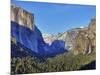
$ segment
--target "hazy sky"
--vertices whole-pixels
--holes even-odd
[[[46,33],[55,34],[59,32],[63,32],[68,30],[72,28],[82,27],[83,26],[87,26],[89,23],[91,19],[92,18],[96,16],[96,7],[94,6],[85,5],[81,5],[65,4],[61,4],[47,3],[31,2],[18,1],[12,0],[11,3],[17,6],[19,6],[34,14],[35,25],[37,26],[42,33]]]

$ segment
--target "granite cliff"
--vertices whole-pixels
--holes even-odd
[[[42,35],[40,31],[36,26],[34,23],[34,15],[19,7],[12,5],[11,8],[11,37],[15,38],[16,39],[16,43],[24,46],[27,48],[28,48],[33,51],[37,53],[39,52],[39,48],[43,48],[40,46],[43,46],[45,44],[43,40]],[[41,49],[42,51],[44,50],[42,49]]]
[[[17,7],[13,5],[11,7],[11,21],[18,23],[18,24],[28,28],[32,30],[34,30],[34,15],[30,13],[19,7]]]

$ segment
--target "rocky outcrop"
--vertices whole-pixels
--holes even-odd
[[[77,34],[75,35],[74,33],[74,38],[72,38],[72,49],[74,53],[75,54],[79,54],[80,53],[85,54],[89,54],[95,50],[96,48],[96,20],[97,19],[93,18],[90,23],[88,27],[82,28],[77,30]],[[71,37],[70,36],[70,38],[71,38]]]
[[[11,21],[15,22],[22,26],[29,28],[29,29],[33,30],[34,26],[34,18],[33,14],[30,13],[19,7],[17,7],[13,5],[11,7]]]
[[[12,5],[11,8],[11,37],[14,37],[16,40],[17,44],[20,44],[33,51],[37,53],[41,52],[40,51],[40,48],[43,52],[42,46],[45,44],[43,40],[42,35],[39,29],[35,26],[34,21],[34,17],[33,19],[34,15],[19,7],[15,6]]]
[[[89,30],[94,33],[96,33],[96,18],[94,18],[90,21],[92,22],[89,24],[88,30]]]

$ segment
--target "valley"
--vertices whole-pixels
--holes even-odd
[[[96,59],[96,17],[92,18],[91,19],[89,25],[87,25],[87,27],[71,29],[62,33],[59,33],[55,35],[47,34],[42,34],[41,32],[35,24],[34,18],[34,14],[32,14],[21,8],[13,5],[11,7],[11,74],[17,74],[32,73],[51,72],[68,71],[85,70],[92,69],[96,69],[96,63],[95,65]],[[92,61],[94,65],[92,66],[87,66],[92,63]]]

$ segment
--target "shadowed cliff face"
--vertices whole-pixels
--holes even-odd
[[[19,7],[17,7],[13,5],[11,7],[11,20],[14,22],[18,23],[18,24],[26,27],[32,30],[34,29],[34,24],[33,20],[34,20],[33,14],[30,13]]]
[[[27,48],[28,48],[33,51],[38,53],[39,49],[38,47],[43,47],[41,46],[45,44],[44,43],[41,33],[37,27],[35,25],[33,21],[34,21],[33,17],[35,16],[31,14],[25,10],[19,7],[13,6],[12,4],[11,9],[11,36],[15,38],[17,42],[18,43],[19,43],[26,47]]]

